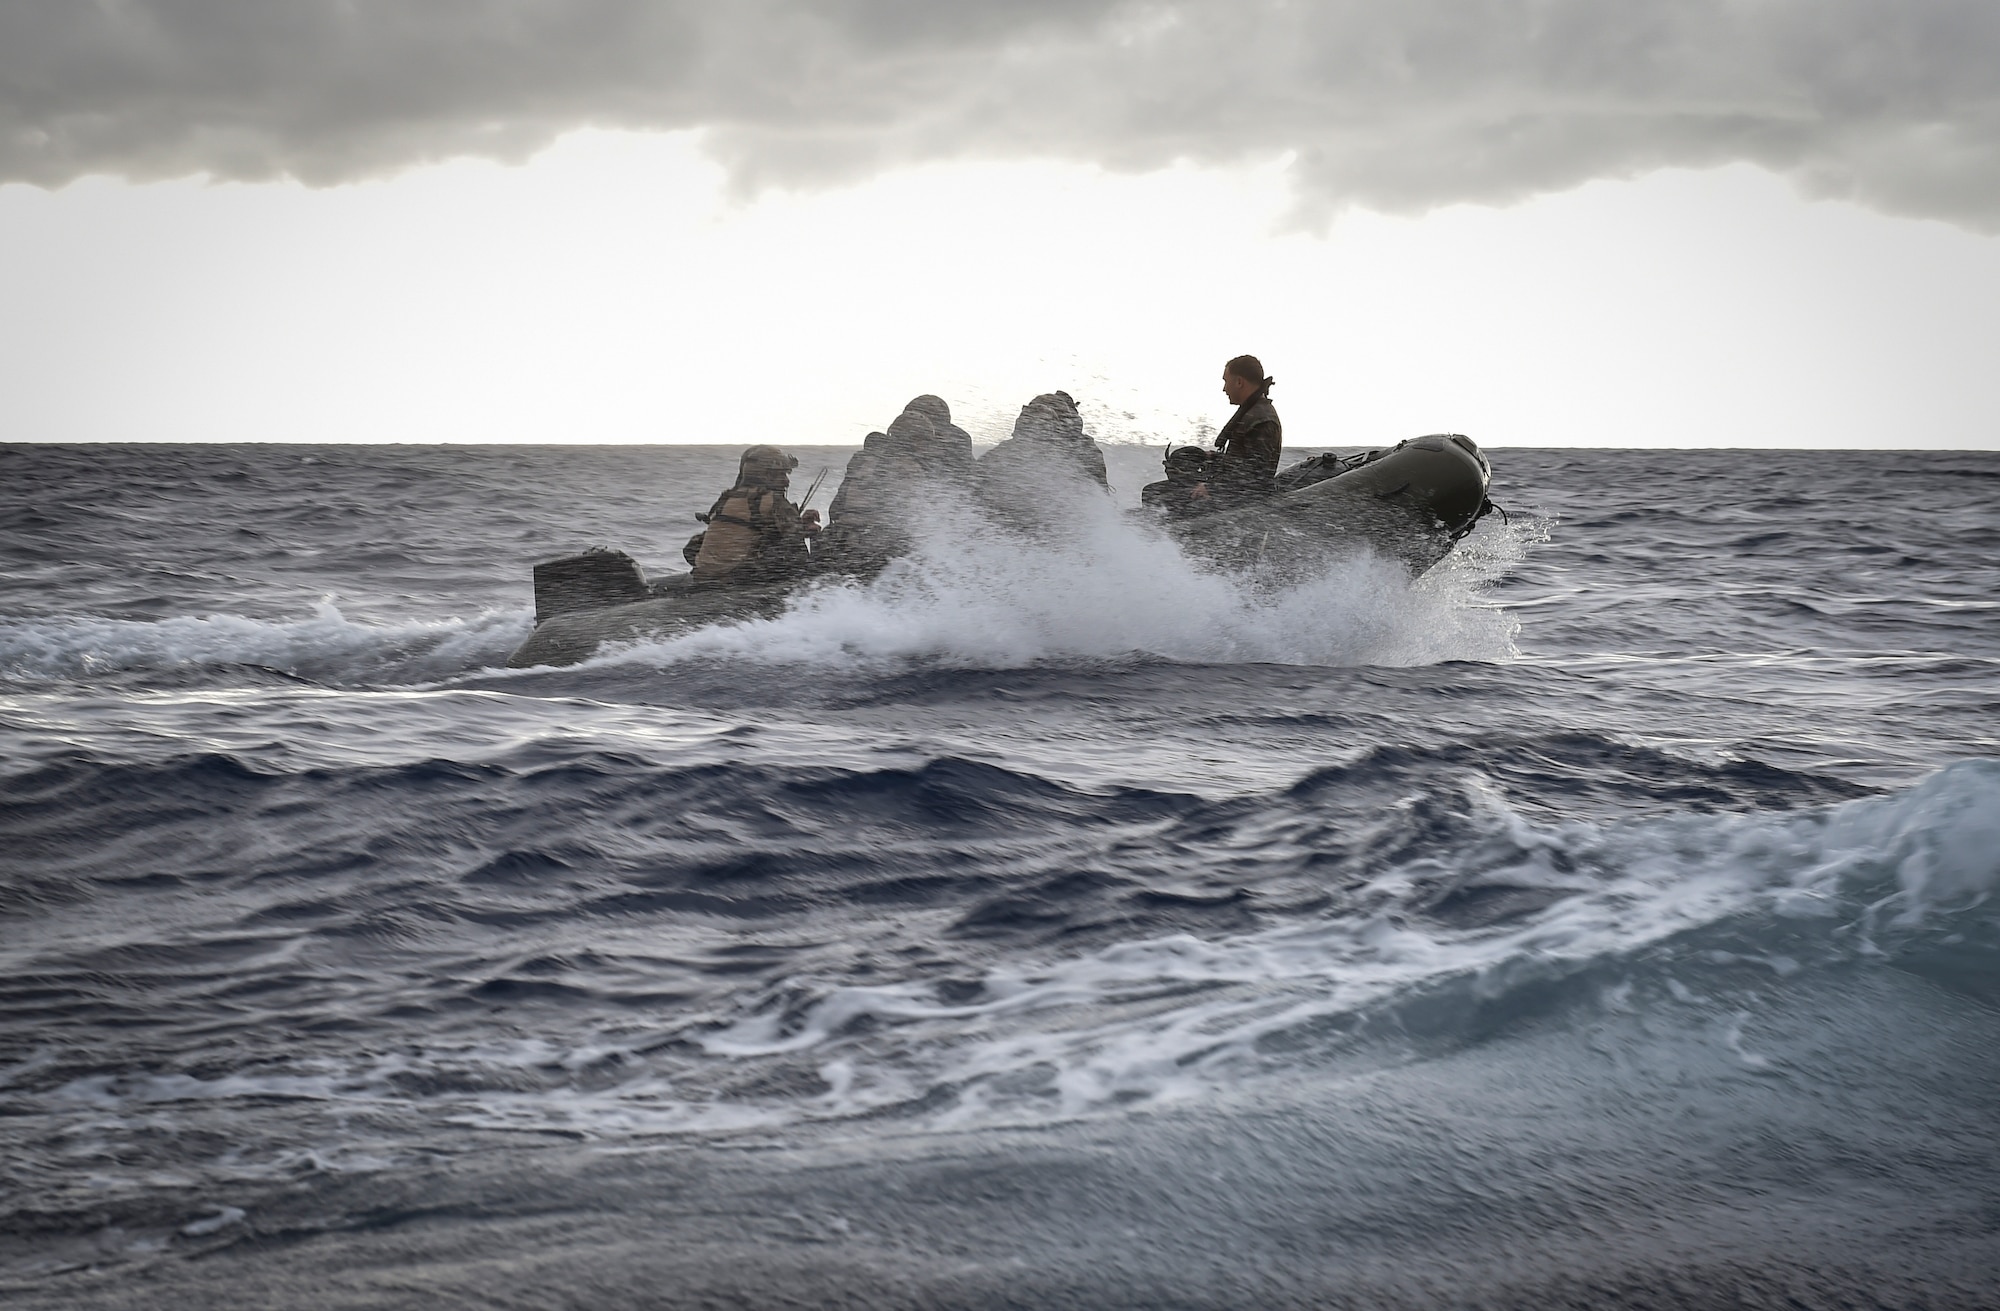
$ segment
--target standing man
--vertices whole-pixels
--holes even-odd
[[[1215,439],[1215,455],[1207,462],[1204,480],[1192,487],[1190,494],[1197,502],[1212,498],[1223,503],[1218,509],[1245,498],[1266,495],[1271,491],[1282,451],[1282,426],[1268,393],[1276,380],[1265,375],[1260,361],[1252,355],[1242,355],[1229,360],[1223,371],[1223,390],[1228,399],[1239,408]]]

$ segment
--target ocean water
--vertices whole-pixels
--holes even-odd
[[[600,542],[664,570],[734,465],[725,448],[10,447],[0,458],[0,1293],[18,1307],[302,1306],[1437,1307],[2000,1306],[2000,455],[1983,453],[1493,451],[1495,516],[1421,581],[1364,557],[1282,590],[1201,572],[1107,504],[1040,548],[961,521],[927,530],[919,559],[868,585],[819,589],[782,616],[613,651],[572,670],[499,669],[531,624],[530,564]],[[1109,447],[1118,501],[1134,504],[1159,452]],[[848,452],[806,447],[801,472],[835,471]]]

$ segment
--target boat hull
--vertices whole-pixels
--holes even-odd
[[[1185,551],[1231,569],[1257,568],[1304,576],[1321,570],[1329,559],[1363,550],[1401,562],[1415,576],[1437,564],[1485,512],[1491,475],[1485,458],[1469,440],[1450,434],[1416,438],[1381,452],[1343,473],[1235,510],[1178,521],[1170,529]]]
[[[572,609],[543,620],[506,661],[509,668],[574,665],[590,658],[605,644],[668,638],[724,621],[776,617],[801,587],[796,581],[735,588],[694,588],[686,573],[653,583],[655,594],[647,599],[598,609]]]

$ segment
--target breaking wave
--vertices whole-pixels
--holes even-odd
[[[307,870],[241,869],[243,920],[185,948],[135,945],[35,965],[35,989],[85,970],[100,1001],[129,973],[157,1025],[208,1014],[218,985],[304,1021],[329,996],[353,1042],[220,1074],[42,1059],[8,1072],[14,1104],[45,1114],[138,1117],[273,1096],[343,1123],[359,1107],[488,1129],[606,1138],[889,1115],[936,1127],[1045,1121],[1186,1098],[1356,1059],[1400,1059],[1567,1007],[1708,1014],[1721,1056],[1758,1072],[1772,1063],[1745,1043],[1761,989],[1807,984],[1824,970],[1887,963],[1990,998],[2000,995],[2000,761],[1961,761],[1907,791],[1784,812],[1673,815],[1634,821],[1537,820],[1511,806],[1489,777],[1388,755],[1260,797],[1211,802],[1161,793],[1089,794],[996,768],[942,760],[918,772],[668,770],[620,757],[514,777],[504,763],[262,778],[198,761],[204,805],[296,812],[303,788],[350,813],[364,796],[425,791],[427,820],[400,840],[424,859],[411,866],[384,844],[320,852]],[[54,809],[141,791],[184,813],[187,793],[66,767],[21,781],[19,795]],[[559,784],[604,811],[648,816],[644,825],[536,847],[537,816]],[[394,1159],[397,1135],[358,1141],[328,1122],[326,1159]],[[371,971],[321,975],[301,962],[348,957],[311,941],[365,944]],[[1403,800],[1360,812],[1329,808],[1371,780]],[[473,832],[492,832],[502,851],[440,847]],[[505,927],[498,955],[464,933]],[[219,886],[201,894],[211,908],[238,897]],[[430,1027],[403,1034],[405,1011]],[[1826,789],[1798,775],[1795,793]]]
[[[814,991],[793,980],[765,1008],[694,1038],[708,1056],[744,1061],[811,1055],[827,1088],[814,1110],[847,1114],[898,1104],[920,1107],[944,1123],[1078,1115],[1135,1101],[1199,1095],[1255,1075],[1308,1067],[1361,1041],[1463,1040],[1532,1008],[1581,996],[1616,1005],[1719,1005],[1738,1020],[1717,1038],[1744,1060],[1740,1004],[1759,987],[1832,963],[1885,960],[2000,998],[2000,919],[1991,903],[2000,882],[2000,760],[1958,763],[1905,793],[1791,815],[1687,815],[1631,825],[1532,824],[1476,786],[1467,796],[1466,841],[1384,869],[1357,887],[1340,915],[1213,941],[1188,934],[1125,942],[1036,969],[1007,966],[968,986],[845,984]]]

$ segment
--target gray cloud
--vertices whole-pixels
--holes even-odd
[[[1806,192],[2000,232],[2000,6],[1989,0],[1420,0],[1194,0],[1156,3],[1068,0],[938,3],[926,0],[335,0],[0,0],[0,179],[58,185],[87,173],[341,182],[460,154],[520,159],[576,126],[706,129],[709,147],[744,188],[843,181],[897,163],[946,158],[1067,158],[1125,169],[1296,156],[1293,173],[1308,218],[1348,204],[1411,211],[1457,201],[1500,201],[1663,166],[1752,161],[1792,177]]]

